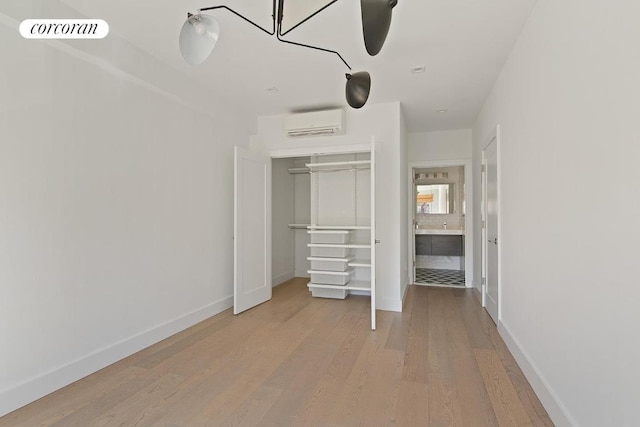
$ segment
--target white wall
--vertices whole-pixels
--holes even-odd
[[[501,331],[557,425],[602,426],[631,426],[640,424],[637,401],[640,392],[640,342],[638,336],[640,297],[637,267],[640,208],[638,195],[640,147],[638,116],[640,109],[640,56],[638,52],[640,3],[636,1],[539,0],[474,126],[475,194],[480,194],[479,168],[482,148],[496,124],[500,125],[499,159],[500,165]],[[480,226],[476,226],[476,242],[480,243]],[[475,278],[479,284],[480,267],[477,263]],[[476,197],[475,210],[479,212],[480,197]],[[540,201],[551,208],[542,210]]]
[[[402,237],[398,232],[405,223],[406,213],[406,202],[401,206],[402,197],[398,189],[405,187],[401,183],[401,174],[406,174],[406,163],[401,157],[400,125],[401,115],[399,103],[367,105],[360,110],[346,109],[346,135],[309,138],[288,138],[283,133],[283,115],[265,116],[258,118],[258,132],[252,139],[252,149],[267,152],[313,148],[320,152],[327,147],[344,147],[351,144],[370,144],[373,136],[377,144],[376,182],[378,207],[376,212],[377,220],[377,237],[381,242],[377,247],[377,276],[378,284],[377,305],[379,309],[401,311],[401,295],[403,270],[406,270],[406,262],[401,263],[406,257],[406,245],[401,246]]]
[[[175,73],[138,51],[113,34],[92,46],[135,60],[121,68],[81,50],[91,50],[90,43],[47,42],[21,39],[17,29],[19,20],[32,16],[31,2],[4,2],[0,11],[0,35],[3,51],[0,71],[0,416],[232,305],[233,144],[247,145],[250,129],[233,126],[224,117],[219,121],[210,118],[211,111],[199,106],[198,92]],[[161,80],[174,85],[171,93],[148,82]],[[138,63],[137,74],[131,74],[133,63]]]
[[[470,129],[466,130],[456,130],[410,133],[408,136],[408,158],[410,162],[444,160],[452,160],[469,159],[472,155],[472,133]]]
[[[294,223],[295,198],[294,177],[287,170],[295,165],[293,159],[284,159],[273,159],[272,166],[272,285],[276,286],[294,277],[295,264],[294,249],[294,231],[288,225]]]

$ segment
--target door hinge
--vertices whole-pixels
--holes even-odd
[[[486,221],[483,220],[482,223],[482,229],[485,229],[486,227]]]
[[[483,164],[481,167],[481,171],[482,173],[486,172],[486,165]]]

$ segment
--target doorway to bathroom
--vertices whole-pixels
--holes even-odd
[[[471,204],[470,166],[466,160],[441,162],[425,162],[418,164],[410,164],[410,236],[412,260],[413,283],[419,285],[470,288],[472,268],[472,245],[467,236],[471,236],[470,230],[472,223],[468,209]]]

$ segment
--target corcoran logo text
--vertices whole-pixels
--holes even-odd
[[[102,39],[109,33],[109,26],[104,20],[98,19],[27,19],[21,23],[19,29],[20,33],[24,38],[33,39]]]

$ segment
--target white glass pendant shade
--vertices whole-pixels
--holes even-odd
[[[208,58],[216,44],[220,31],[219,23],[212,16],[197,14],[189,17],[185,22],[182,27],[179,38],[179,45],[181,53],[186,62],[193,65],[199,65]]]

